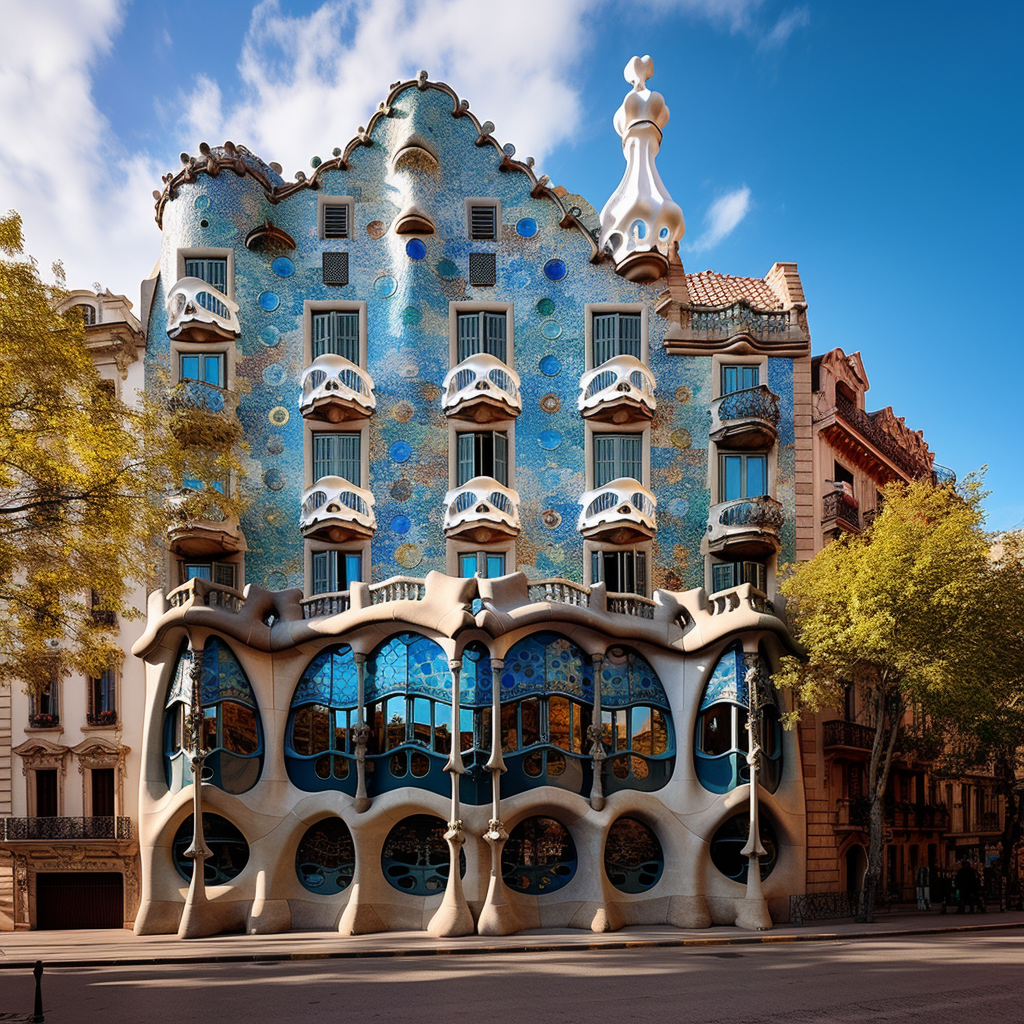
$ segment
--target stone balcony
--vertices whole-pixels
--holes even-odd
[[[240,327],[237,315],[239,308],[238,304],[213,286],[199,278],[186,277],[179,280],[171,290],[167,298],[168,325],[167,332],[172,339],[185,341],[202,342],[233,340],[240,336]]]
[[[587,492],[578,500],[582,510],[578,522],[578,530],[586,539],[599,539],[615,543],[627,543],[650,538],[656,532],[656,497],[634,478],[620,478]]]
[[[442,408],[446,415],[471,419],[479,423],[486,423],[518,416],[522,410],[522,401],[520,393],[520,380],[516,372],[494,356],[485,352],[469,356],[450,370],[443,380]]]
[[[335,423],[368,417],[375,409],[374,381],[368,372],[340,355],[325,354],[314,360],[303,372],[301,380],[300,412],[304,418]]]
[[[304,537],[337,543],[353,539],[371,537],[376,529],[376,521],[373,507],[375,500],[371,492],[352,484],[343,478],[334,476],[324,476],[303,493],[301,506],[300,529]]]
[[[823,495],[822,516],[822,527],[827,531],[860,533],[861,527],[861,520],[856,500],[849,497],[841,490],[828,491]]]
[[[656,407],[654,376],[648,367],[635,357],[621,354],[585,373],[580,380],[581,393],[578,399],[578,409],[585,418],[620,424],[649,420],[653,417]]]
[[[218,517],[216,506],[208,507],[198,514],[195,510],[201,492],[185,488],[168,499],[170,520],[167,531],[167,541],[170,551],[181,558],[221,558],[246,550],[246,541],[238,519],[231,515]]]
[[[709,511],[708,534],[708,546],[711,553],[740,557],[764,558],[776,552],[781,548],[780,532],[784,519],[782,503],[766,495],[732,500],[712,505]]]
[[[447,537],[471,540],[481,543],[512,538],[518,535],[520,527],[518,510],[519,502],[518,492],[503,485],[492,477],[478,476],[470,480],[464,485],[448,491],[445,498],[444,530]]]
[[[776,443],[778,434],[779,412],[779,399],[765,384],[723,395],[712,401],[710,439],[720,444],[727,444],[730,448],[766,450]]]
[[[172,389],[167,402],[169,428],[182,443],[220,448],[235,443],[241,436],[241,428],[237,416],[239,397],[235,392],[196,380],[183,380]]]

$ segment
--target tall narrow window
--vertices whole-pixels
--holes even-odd
[[[616,479],[624,477],[642,481],[643,466],[642,459],[642,435],[638,433],[628,434],[595,434],[593,438],[594,450],[594,487],[602,487]]]
[[[194,258],[185,260],[185,276],[199,278],[223,294],[227,295],[227,258]],[[227,308],[213,296],[201,291],[197,297],[198,303],[204,308],[218,315],[223,316],[227,315]]]
[[[362,556],[360,552],[342,552],[335,550],[314,552],[312,557],[313,579],[313,594],[335,593],[349,590],[353,582],[362,581]]]
[[[58,817],[58,774],[56,768],[47,768],[45,769],[36,769],[33,773],[35,777],[35,805],[36,817]]]
[[[470,206],[470,238],[476,240],[492,240],[496,238],[497,212],[495,206],[488,204]]]
[[[639,359],[641,355],[641,315],[637,313],[607,313],[594,315],[592,323],[593,363],[595,367],[619,355],[628,355]]]
[[[314,445],[314,457],[313,474],[314,482],[326,476],[338,476],[357,486],[361,486],[361,435],[357,433],[328,433],[318,432],[313,435]]]
[[[325,354],[332,354],[340,356],[359,366],[359,314],[355,311],[329,311],[312,314],[312,355],[314,359]]]
[[[459,313],[457,319],[458,363],[476,354],[488,354],[506,362],[507,321],[505,312],[485,312]]]
[[[725,395],[759,386],[759,365],[723,365],[721,369],[721,394]]]
[[[646,596],[647,588],[646,553],[641,551],[630,551],[617,550],[613,551],[592,551],[591,578],[593,582],[604,582],[608,593],[633,593]]]
[[[108,669],[101,676],[89,678],[87,721],[90,726],[103,726],[116,724],[117,720],[116,693],[116,675],[112,669]]]
[[[767,458],[763,455],[727,454],[720,456],[719,483],[719,501],[728,501],[736,499],[761,496],[768,493]]]
[[[90,770],[91,781],[91,808],[93,817],[113,817],[115,813],[115,780],[113,768],[94,768]]]
[[[477,476],[492,477],[504,486],[508,485],[508,437],[505,431],[482,431],[471,433],[462,433],[457,435],[457,486],[461,486]]]

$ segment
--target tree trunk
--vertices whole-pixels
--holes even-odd
[[[1017,787],[1016,772],[1016,752],[1004,749],[997,752],[995,759],[996,774],[998,781],[998,790],[1005,798],[1004,827],[1000,838],[1001,846],[1000,870],[1001,878],[1001,893],[1000,910],[1009,909],[1006,905],[1009,893],[1009,873],[1016,849],[1024,833],[1024,793]]]

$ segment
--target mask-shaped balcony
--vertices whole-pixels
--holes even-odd
[[[631,478],[619,478],[602,487],[586,492],[579,500],[582,510],[578,522],[578,530],[585,538],[603,540],[615,543],[627,543],[650,538],[656,532],[656,498],[636,480]]]
[[[171,290],[167,299],[168,322],[167,333],[174,340],[202,342],[232,340],[241,335],[237,315],[239,308],[238,304],[213,286],[199,278],[186,277],[179,280]]]
[[[649,368],[633,356],[620,355],[585,373],[581,379],[581,393],[578,399],[578,409],[584,417],[619,424],[651,419],[656,408],[654,377]]]
[[[375,515],[373,511],[374,497],[369,491],[353,485],[343,478],[334,476],[324,476],[303,493],[301,510],[300,527],[303,536],[337,543],[352,539],[372,536],[376,529]]]
[[[766,385],[759,386],[730,393],[712,401],[711,406],[712,423],[709,438],[719,444],[726,443],[732,448],[741,449],[767,449],[776,443],[778,433],[777,428],[779,420],[779,398],[770,391]]]
[[[314,360],[303,372],[301,383],[300,410],[302,415],[307,418],[336,423],[369,416],[375,409],[376,399],[373,393],[374,383],[369,373],[343,357],[335,354],[325,354]]]
[[[708,525],[709,549],[712,553],[743,557],[766,557],[778,551],[781,545],[780,533],[784,520],[783,505],[776,499],[766,496],[742,498],[716,504],[710,507]]]
[[[172,553],[183,558],[210,558],[219,559],[246,550],[245,536],[236,516],[219,516],[216,507],[204,507],[200,513],[196,511],[199,492],[184,488],[167,500],[171,515],[167,533],[167,544]]]
[[[471,540],[482,543],[515,537],[519,534],[518,492],[502,485],[492,477],[478,476],[468,481],[465,485],[448,491],[445,498],[444,528],[447,537]]]
[[[469,356],[449,371],[443,382],[442,408],[446,415],[464,417],[482,423],[518,416],[522,409],[519,378],[515,371],[493,355],[481,353]]]
[[[171,430],[181,443],[201,445],[205,447],[226,447],[240,439],[242,431],[236,414],[239,398],[235,392],[199,380],[183,380],[171,390],[167,405],[169,416],[168,422]]]

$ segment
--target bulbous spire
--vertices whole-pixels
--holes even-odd
[[[683,237],[685,228],[682,210],[671,198],[660,178],[655,163],[664,127],[668,122],[670,113],[662,95],[647,88],[646,83],[653,75],[653,62],[650,56],[632,58],[624,70],[624,77],[632,86],[615,115],[613,124],[622,141],[626,170],[619,185],[602,210],[600,244],[614,258],[617,272],[631,280],[652,280],[667,274],[669,253],[673,244]]]

